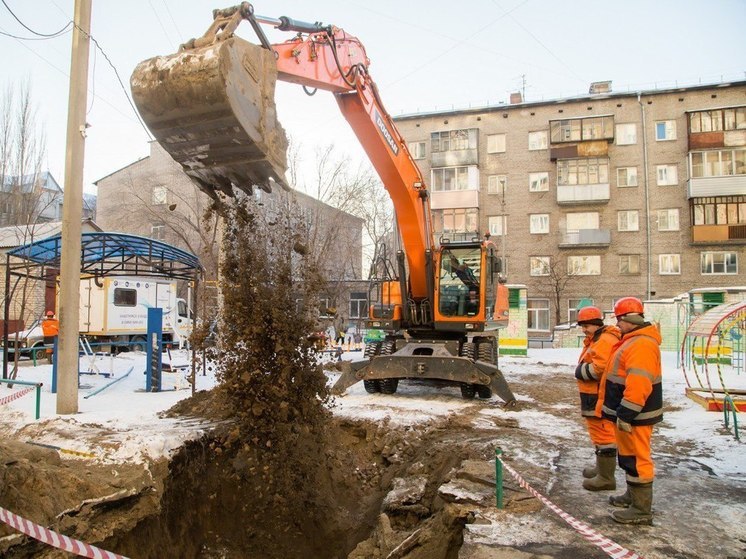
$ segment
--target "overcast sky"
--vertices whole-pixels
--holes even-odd
[[[371,61],[371,74],[378,85],[386,108],[393,115],[506,102],[510,92],[525,89],[525,99],[532,101],[585,94],[591,81],[612,80],[615,92],[746,78],[746,0],[627,0],[623,1],[547,0],[466,0],[461,2],[381,0],[366,2],[355,0],[268,0],[254,2],[255,13],[274,18],[284,15],[301,20],[331,23],[360,38]],[[237,4],[234,0],[93,0],[92,35],[104,52],[90,46],[88,137],[86,144],[85,189],[93,192],[92,182],[148,154],[147,135],[139,123],[111,66],[115,67],[127,92],[132,69],[143,59],[175,52],[179,44],[204,32],[212,20],[212,9]],[[29,79],[40,122],[47,135],[47,167],[62,185],[63,181],[71,32],[50,40],[21,40],[4,34],[40,39],[14,19],[8,8],[36,33],[50,34],[63,28],[73,15],[73,0],[0,0],[0,50],[3,56],[2,89]],[[279,83],[277,101],[280,118],[293,141],[303,146],[306,160],[312,159],[314,147],[335,143],[342,152],[363,158],[356,141],[330,94],[323,92],[308,98],[298,86]],[[278,42],[292,37],[266,27],[270,40]],[[243,23],[238,35],[255,41],[250,25]]]

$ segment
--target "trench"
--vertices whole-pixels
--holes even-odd
[[[437,490],[453,467],[469,454],[450,447],[447,453],[433,445],[434,431],[418,432],[408,429],[391,430],[366,422],[334,421],[330,429],[334,443],[322,449],[323,460],[307,461],[308,498],[277,510],[272,505],[273,497],[265,494],[257,478],[240,472],[246,467],[235,453],[215,452],[212,435],[187,443],[171,459],[163,486],[158,512],[143,519],[130,531],[118,534],[102,543],[131,558],[168,557],[191,558],[334,559],[371,557],[373,547],[377,556],[383,557],[415,531],[426,526],[436,534],[429,543],[418,543],[419,550],[412,555],[399,554],[395,557],[422,557],[450,559],[457,557],[464,521],[446,510],[437,495]],[[406,478],[414,473],[427,478],[426,488],[419,501],[383,515],[384,501],[395,479]],[[382,543],[382,516],[389,534],[389,544]]]

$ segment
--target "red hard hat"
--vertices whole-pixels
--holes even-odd
[[[580,324],[594,320],[599,320],[603,321],[603,316],[602,311],[598,308],[594,306],[587,306],[582,308],[578,311],[577,318],[577,323]]]
[[[47,311],[46,312],[46,316],[49,317],[54,316],[54,311],[49,310]]]
[[[643,314],[643,304],[640,299],[633,297],[624,297],[616,302],[614,309],[614,315],[618,317],[630,313]]]

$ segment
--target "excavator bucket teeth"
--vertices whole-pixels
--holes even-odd
[[[277,72],[274,55],[271,51],[235,37],[208,46],[144,60],[135,68],[130,81],[134,101],[144,121],[158,142],[204,192],[217,199],[218,190],[231,197],[234,186],[250,194],[254,185],[271,192],[271,180],[288,189],[285,178],[287,141],[284,131],[277,119],[274,101],[274,95]]]

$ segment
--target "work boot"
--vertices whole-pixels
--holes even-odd
[[[644,525],[653,525],[652,502],[652,482],[650,483],[633,485],[628,483],[628,490],[631,496],[631,506],[626,509],[611,512],[612,519],[623,524]]]
[[[594,464],[583,468],[582,472],[582,476],[587,479],[588,478],[594,478],[598,473],[597,466],[598,465]],[[595,452],[597,454],[599,449],[600,448],[596,447]]]
[[[597,476],[584,480],[583,484],[583,488],[590,491],[612,490],[616,489],[615,475],[616,465],[616,449],[600,449],[596,451]]]
[[[609,496],[609,504],[615,507],[622,508],[627,508],[631,506],[632,501],[630,492],[628,487],[624,493],[620,495],[614,496]]]

